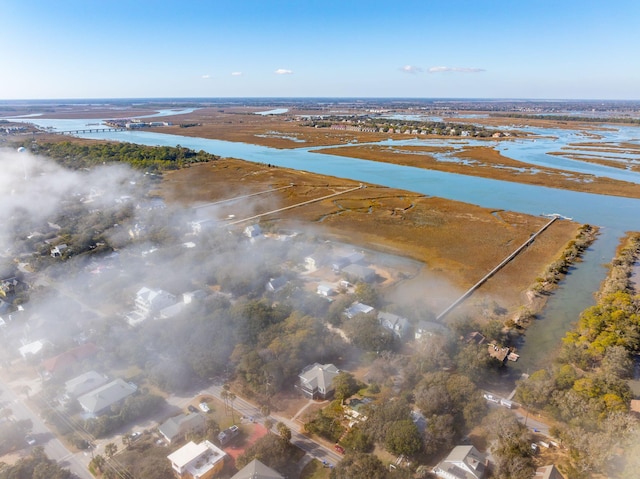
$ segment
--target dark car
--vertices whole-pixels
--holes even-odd
[[[199,412],[198,411],[198,410],[195,406],[191,405],[189,405],[188,408],[189,411],[193,413]]]

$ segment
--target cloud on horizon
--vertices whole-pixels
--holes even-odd
[[[200,77],[203,79],[209,79],[212,77],[208,74],[205,74]]]
[[[402,67],[399,69],[405,73],[412,74],[420,73],[423,72],[423,69],[417,66],[413,65],[406,65]]]
[[[277,69],[274,73],[280,75],[286,75],[293,74],[293,72],[292,70],[280,68],[281,69]]]
[[[482,72],[487,71],[481,68],[465,67],[456,67],[438,66],[430,67],[428,70],[429,73],[453,72],[472,73]]]
[[[242,74],[243,73],[239,71],[238,71],[231,72],[231,75],[234,76],[241,76]]]

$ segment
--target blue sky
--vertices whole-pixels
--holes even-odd
[[[529,0],[441,1],[379,0],[291,0],[174,0],[0,0],[0,99],[184,97],[410,97],[596,99],[640,99],[640,1],[634,0]]]

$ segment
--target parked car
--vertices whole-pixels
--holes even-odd
[[[199,411],[198,410],[195,406],[191,405],[189,405],[188,408],[189,412],[195,413]]]
[[[36,444],[36,441],[34,437],[29,435],[28,434],[25,438],[25,443],[26,441],[27,445],[31,446]]]
[[[201,402],[199,405],[200,410],[206,413],[210,411],[210,409],[207,403],[205,402]]]
[[[139,439],[141,437],[142,433],[138,431],[134,432],[130,435],[130,437],[131,441],[135,441]]]
[[[344,448],[338,444],[337,443],[334,447],[335,450],[341,454],[344,454],[345,452]]]

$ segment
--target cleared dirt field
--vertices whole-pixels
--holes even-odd
[[[420,261],[427,265],[418,276],[396,283],[395,289],[423,291],[419,297],[428,297],[435,309],[443,307],[478,280],[546,223],[549,219],[504,211],[493,211],[471,205],[373,185],[340,196],[284,211],[261,219],[265,224],[283,228],[300,228],[322,237]],[[359,185],[351,181],[280,168],[275,168],[234,159],[222,159],[215,162],[167,173],[158,193],[168,200],[186,204],[214,201],[293,184],[293,187],[269,194],[267,198],[259,197],[265,211],[296,204]],[[576,234],[578,225],[565,221],[558,221],[516,259],[482,287],[475,298],[490,297],[510,309],[523,303],[523,292]]]

